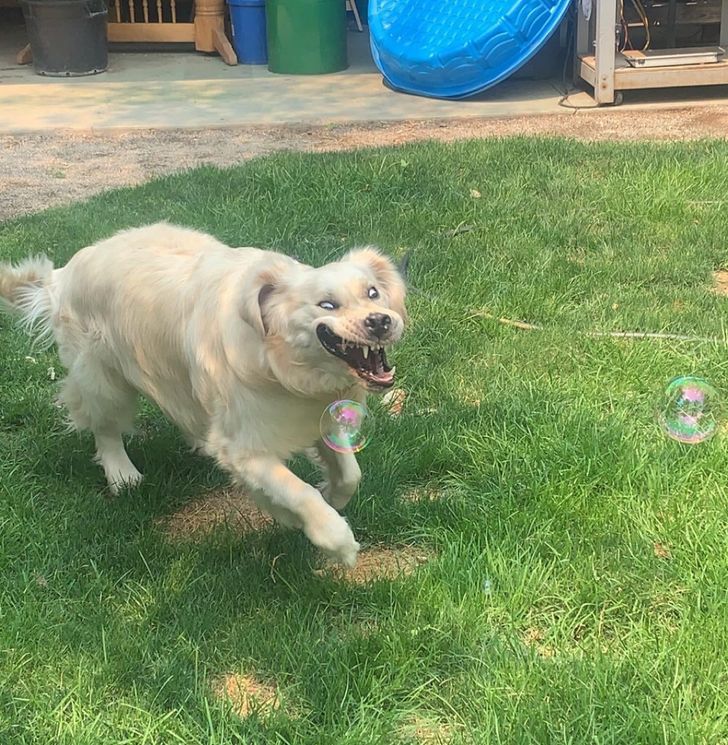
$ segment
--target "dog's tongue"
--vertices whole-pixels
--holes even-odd
[[[387,371],[383,371],[376,373],[371,373],[367,376],[372,380],[380,384],[385,385],[389,384],[393,381],[394,377],[394,368]]]

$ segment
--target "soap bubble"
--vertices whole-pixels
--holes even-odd
[[[341,400],[331,403],[323,413],[320,423],[320,431],[323,442],[332,450],[342,453],[355,453],[363,449],[369,441],[372,433],[373,425],[373,419],[364,405],[358,402],[350,400]]]
[[[667,436],[677,441],[688,444],[695,444],[706,441],[716,433],[719,421],[719,395],[716,389],[703,379],[689,376],[682,376],[674,379],[669,383],[658,410],[658,423]]]

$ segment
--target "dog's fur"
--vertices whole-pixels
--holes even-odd
[[[121,436],[132,428],[138,392],[153,400],[183,432],[192,446],[209,454],[241,484],[261,507],[286,526],[302,528],[310,540],[335,560],[353,566],[359,547],[345,519],[338,514],[353,496],[361,476],[354,454],[333,452],[320,441],[320,415],[333,400],[348,398],[364,401],[367,385],[348,363],[326,350],[316,333],[322,324],[350,344],[380,346],[399,340],[405,323],[405,284],[393,264],[373,248],[354,249],[339,261],[314,269],[278,253],[251,248],[231,248],[203,233],[162,223],[119,233],[78,252],[63,268],[55,269],[47,258],[33,258],[14,266],[0,264],[0,296],[41,343],[55,341],[67,373],[59,395],[73,426],[94,433],[99,462],[113,491],[137,483],[142,477],[128,457]],[[319,491],[296,477],[285,465],[288,458],[302,451],[323,465],[327,476]],[[383,312],[392,320],[387,329],[373,336],[366,319]],[[320,301],[336,300],[338,308],[320,307]]]

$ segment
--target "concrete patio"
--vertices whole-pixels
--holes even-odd
[[[575,110],[559,106],[563,93],[562,80],[509,80],[471,101],[442,101],[400,94],[387,89],[372,60],[366,33],[349,32],[350,68],[334,75],[304,76],[274,75],[264,66],[226,66],[219,57],[202,55],[190,50],[167,52],[111,52],[109,70],[96,76],[62,79],[36,75],[31,66],[18,66],[14,55],[27,41],[22,23],[0,24],[0,133],[14,134],[60,130],[99,131],[118,129],[202,129],[258,125],[363,123],[370,122],[497,118],[544,114],[573,114]],[[648,108],[721,103],[728,100],[725,87],[636,93],[629,95],[622,108]],[[594,104],[589,94],[580,91],[569,98],[570,105],[589,108]]]
[[[0,132],[11,133],[67,128],[74,129],[212,127],[224,127],[250,124],[323,123],[516,115],[556,111],[560,93],[555,84],[547,81],[514,81],[473,102],[448,102],[403,95],[386,89],[370,55],[367,33],[349,32],[349,69],[338,74],[310,76],[272,75],[265,66],[226,66],[219,57],[200,55],[193,51],[110,53],[109,71],[95,76],[65,79],[37,76],[30,66],[16,66],[14,56],[25,41],[22,27],[0,29]]]

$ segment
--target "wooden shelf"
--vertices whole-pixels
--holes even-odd
[[[728,84],[728,59],[704,64],[655,67],[632,67],[621,54],[616,56],[614,71],[614,90],[634,90],[641,89]],[[596,58],[592,55],[580,57],[580,67],[581,77],[593,87],[596,82]]]
[[[592,0],[592,10],[590,19],[585,16],[578,2],[574,66],[575,77],[582,79],[593,87],[595,100],[598,105],[608,105],[621,101],[622,91],[642,89],[718,85],[728,84],[728,60],[698,64],[678,64],[662,66],[640,65],[633,67],[617,50],[617,32],[619,25],[619,0]],[[719,46],[723,49],[728,49],[728,0],[720,0],[720,35]],[[679,52],[685,63],[684,50],[672,50],[677,56]]]

